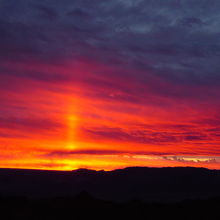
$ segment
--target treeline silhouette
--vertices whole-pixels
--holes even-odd
[[[69,219],[103,219],[132,219],[136,220],[143,219],[155,219],[153,220],[162,219],[178,220],[197,219],[220,219],[220,197],[203,200],[187,200],[176,203],[148,203],[138,200],[133,200],[121,203],[96,199],[86,192],[85,191],[73,197],[65,197],[49,198],[37,199],[21,197],[0,197],[0,218],[4,220],[56,220],[60,219],[64,220]]]

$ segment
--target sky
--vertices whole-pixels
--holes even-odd
[[[182,166],[205,167],[211,169],[220,169],[220,16],[220,0],[113,0],[109,1],[95,0],[0,0],[0,168],[16,168],[66,170],[82,168],[111,170],[131,166],[168,167]]]

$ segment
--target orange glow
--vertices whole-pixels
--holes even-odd
[[[76,149],[77,147],[74,142],[75,140],[77,125],[78,120],[77,117],[76,117],[72,115],[68,115],[67,120],[68,129],[67,134],[68,134],[67,137],[68,135],[67,142],[67,149],[72,150]]]
[[[117,72],[119,69],[86,61],[69,62],[65,65],[49,65],[34,63],[24,64],[15,62],[12,69],[27,71],[38,70],[42,72],[59,72],[67,76],[73,73],[73,79],[58,84],[45,81],[44,82],[26,79],[27,88],[20,86],[24,80],[14,77],[8,79],[11,83],[16,82],[17,87],[0,94],[1,98],[6,104],[2,105],[6,113],[5,120],[1,120],[0,133],[0,148],[1,152],[0,159],[0,167],[8,167],[42,169],[69,170],[80,168],[103,169],[108,170],[130,166],[150,166],[154,167],[173,166],[183,166],[206,167],[212,169],[220,169],[220,152],[219,147],[220,141],[215,124],[209,121],[209,116],[215,114],[217,109],[208,108],[212,103],[207,104],[205,109],[206,103],[196,103],[189,99],[180,101],[153,94],[150,91],[137,99],[126,93],[127,89],[139,87],[130,78],[126,79],[127,87],[123,88],[122,79],[115,81],[111,79],[104,79],[99,72]],[[114,83],[122,87],[120,91],[114,88]],[[90,80],[96,82],[99,86],[86,82]],[[10,65],[5,62],[5,66]]]

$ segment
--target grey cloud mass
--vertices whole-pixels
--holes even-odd
[[[219,14],[220,2],[216,0],[211,1],[205,0],[165,1],[153,0],[129,0],[95,1],[79,0],[74,1],[66,0],[62,1],[10,0],[0,2],[0,34],[1,59],[25,58],[30,55],[52,62],[57,60],[69,58],[86,57],[105,63],[126,64],[132,68],[144,70],[141,74],[132,77],[142,80],[147,80],[149,73],[166,80],[176,83],[209,84],[219,85],[219,73],[220,67],[219,63],[220,47],[220,18]]]

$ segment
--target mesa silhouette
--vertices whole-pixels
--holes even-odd
[[[0,169],[0,196],[7,197],[11,196],[31,198],[31,199],[65,197],[69,197],[77,195],[83,191],[98,199],[111,201],[122,202],[134,200],[138,200],[146,202],[175,202],[182,201],[185,199],[206,199],[220,196],[220,170],[211,170],[203,168],[182,167],[168,168],[157,168],[135,167],[124,168],[112,171],[98,171],[83,169],[72,171],[50,171],[34,170],[12,169]]]

